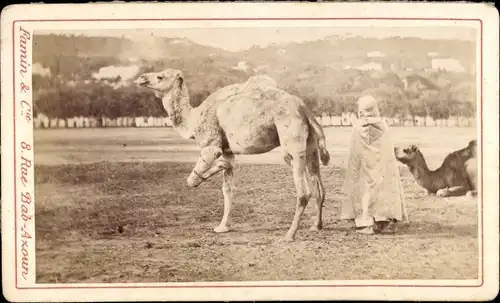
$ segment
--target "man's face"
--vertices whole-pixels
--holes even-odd
[[[376,113],[373,106],[372,107],[362,108],[361,107],[358,111],[358,114],[359,118],[363,118],[374,117],[376,116]]]

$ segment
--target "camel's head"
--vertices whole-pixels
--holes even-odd
[[[222,149],[218,147],[213,146],[209,146],[202,149],[198,160],[196,164],[191,173],[187,179],[187,185],[190,187],[196,187],[206,180],[212,176],[225,169],[230,168],[230,164],[222,158]]]
[[[154,90],[159,98],[163,94],[168,92],[175,88],[182,88],[183,83],[184,83],[182,70],[174,69],[169,68],[159,72],[144,73],[137,78],[135,82],[138,86],[149,88]]]
[[[477,140],[474,140],[470,141],[468,145],[468,149],[470,152],[470,156],[472,157],[476,157],[477,155]]]
[[[401,149],[401,148],[396,147],[394,148],[395,156],[397,160],[404,164],[409,164],[416,160],[420,153],[418,146],[414,145],[411,145],[406,148]]]

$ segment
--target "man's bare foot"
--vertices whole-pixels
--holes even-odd
[[[344,229],[354,229],[356,227],[354,219],[341,219],[339,223],[340,227]]]
[[[375,232],[373,228],[373,226],[371,226],[362,228],[356,230],[356,232],[360,234],[371,235],[375,234]]]
[[[392,234],[396,233],[397,229],[396,223],[394,222],[389,222],[380,232],[380,233],[387,234]]]
[[[379,233],[388,234],[392,234],[396,232],[396,220],[392,219],[390,219],[386,221],[380,221],[376,222],[376,232]]]

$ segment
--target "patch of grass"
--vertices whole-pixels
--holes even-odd
[[[478,273],[477,200],[463,197],[445,199],[424,195],[407,171],[402,168],[402,181],[408,205],[411,222],[394,235],[361,236],[342,227],[338,221],[340,202],[345,198],[342,188],[344,172],[342,167],[331,165],[322,168],[327,196],[325,203],[324,220],[325,229],[317,233],[308,230],[315,213],[314,198],[308,206],[295,242],[287,244],[279,241],[291,224],[295,207],[295,194],[290,169],[284,165],[238,164],[235,171],[235,190],[232,233],[216,234],[211,231],[222,217],[223,207],[220,176],[216,176],[196,189],[187,188],[185,180],[192,168],[192,164],[169,162],[98,162],[100,163],[53,166],[36,165],[36,205],[37,283],[208,281],[344,279],[475,279]]]

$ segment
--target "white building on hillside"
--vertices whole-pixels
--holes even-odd
[[[368,63],[361,65],[355,68],[364,71],[374,71],[372,70],[381,71],[382,69],[382,65],[379,63],[369,62],[371,63]]]
[[[246,61],[239,61],[237,65],[233,67],[232,68],[236,70],[240,70],[245,71],[249,69],[250,68],[247,63]]]
[[[367,57],[372,58],[382,58],[386,56],[385,54],[379,51],[372,51],[367,53]]]
[[[32,65],[32,73],[35,74],[39,75],[43,77],[50,77],[51,73],[51,72],[50,68],[47,68],[43,67],[43,65],[37,62]]]
[[[436,58],[431,61],[433,71],[434,70],[445,70],[451,72],[465,72],[465,68],[462,66],[458,60],[451,58]]]
[[[286,53],[286,49],[280,49],[276,51],[276,55],[282,55]]]

